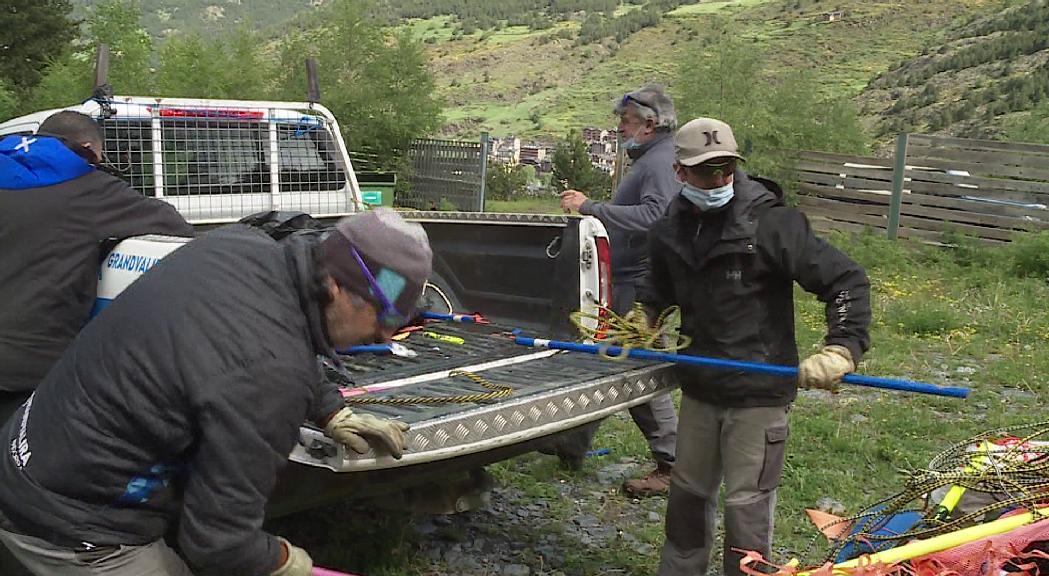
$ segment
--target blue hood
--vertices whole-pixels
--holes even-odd
[[[32,135],[24,136],[14,135],[0,140],[0,189],[18,190],[44,187],[76,179],[94,170],[91,165],[67,147],[61,140],[51,137]]]

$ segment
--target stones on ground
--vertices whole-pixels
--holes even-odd
[[[843,515],[846,511],[844,504],[834,499],[827,497],[823,497],[818,500],[816,504],[816,508],[824,512],[836,515]]]
[[[521,564],[508,564],[504,565],[501,572],[502,576],[530,576],[531,572],[531,568],[529,566]]]
[[[657,512],[651,511],[647,515],[648,522],[655,523],[663,521],[662,515]]]

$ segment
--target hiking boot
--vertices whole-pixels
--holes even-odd
[[[622,486],[625,493],[631,497],[640,498],[651,496],[661,495],[666,496],[669,492],[671,473],[671,467],[661,465],[641,478],[627,479]]]

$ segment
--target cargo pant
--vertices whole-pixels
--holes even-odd
[[[769,559],[772,537],[776,492],[782,473],[788,429],[788,407],[726,408],[704,403],[683,394],[681,406],[677,463],[672,472],[666,519],[666,540],[661,556],[658,576],[699,576],[707,573],[714,539],[719,490],[723,479],[725,486],[724,525],[725,530],[723,575],[740,576],[739,561],[743,556],[732,549],[755,551]]]
[[[628,408],[630,415],[649,445],[652,456],[659,468],[668,470],[674,466],[676,455],[678,416],[670,392],[655,397],[647,403]],[[593,438],[601,424],[601,420],[584,425],[560,437],[555,451],[563,457],[581,459],[591,447]],[[626,314],[633,306],[636,294],[634,284],[617,280],[614,284],[612,310],[618,314]]]
[[[111,546],[97,547],[90,550],[76,550],[57,546],[41,539],[17,533],[6,519],[0,514],[0,542],[33,574],[40,576],[192,576],[190,570],[179,556],[162,540],[139,546]]]

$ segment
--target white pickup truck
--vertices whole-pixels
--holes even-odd
[[[590,217],[449,212],[409,212],[404,215],[426,227],[435,255],[432,289],[425,296],[433,312],[479,312],[493,324],[454,324],[442,325],[439,331],[462,339],[462,345],[413,336],[403,343],[419,354],[416,358],[352,356],[342,371],[328,370],[328,377],[348,390],[379,390],[368,395],[394,398],[405,394],[439,396],[484,392],[474,382],[448,374],[461,368],[513,389],[511,396],[482,403],[361,407],[378,415],[399,418],[411,424],[408,451],[401,460],[346,452],[311,425],[305,425],[269,508],[271,516],[308,508],[336,498],[389,496],[423,511],[460,511],[476,505],[477,489],[485,487],[484,465],[531,451],[554,435],[643,402],[673,386],[666,366],[630,360],[611,362],[592,356],[522,348],[498,333],[515,327],[546,338],[575,339],[568,313],[578,309],[593,311],[596,302],[607,303],[611,293],[609,241],[600,222]],[[95,117],[106,131],[106,158],[117,173],[143,194],[170,202],[194,225],[204,229],[267,210],[302,211],[328,223],[365,207],[336,119],[322,105],[305,103],[174,99],[118,96],[101,102],[93,100],[69,108]],[[112,298],[157,260],[182,245],[184,240],[145,237],[123,240],[103,261],[99,297]],[[52,109],[0,123],[0,136],[33,133]]]

